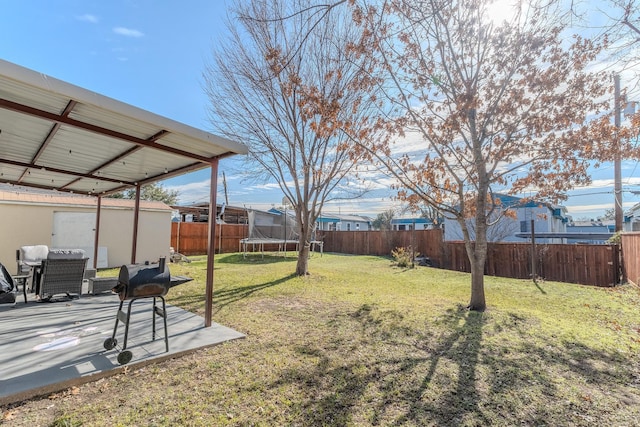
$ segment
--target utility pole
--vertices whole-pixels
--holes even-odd
[[[614,207],[615,217],[615,231],[618,232],[622,231],[623,225],[622,197],[621,160],[619,130],[621,123],[621,106],[620,83],[620,77],[617,73],[614,77],[614,101],[615,105],[614,112],[615,135],[614,140],[615,149],[614,168],[614,189],[615,203]]]
[[[222,173],[223,177],[223,186],[224,190],[225,202],[228,207],[229,204],[228,195],[226,178],[224,170]]]

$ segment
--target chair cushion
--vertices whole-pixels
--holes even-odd
[[[80,259],[84,258],[84,250],[80,249],[51,249],[48,254],[47,259]]]
[[[21,261],[40,261],[47,258],[49,251],[48,245],[32,245],[30,246],[23,246],[20,248],[21,256]]]

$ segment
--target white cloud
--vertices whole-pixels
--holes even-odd
[[[576,187],[576,190],[592,189],[613,188],[614,184],[614,179],[612,178],[610,179],[596,179],[591,182],[588,186],[580,187]],[[623,185],[640,185],[640,177],[624,177],[622,180]]]
[[[80,21],[86,22],[94,24],[97,24],[99,21],[98,17],[94,15],[90,14],[83,14],[85,15],[76,16],[76,19]]]
[[[373,217],[380,213],[389,209],[393,209],[398,210],[402,208],[402,203],[389,197],[364,197],[347,200],[339,200],[327,202],[323,210],[323,214],[355,214],[371,216]]]
[[[267,183],[265,184],[259,184],[247,187],[246,188],[246,189],[251,191],[276,190],[280,190],[280,188],[279,184],[275,183]],[[293,181],[286,184],[289,185],[293,185]]]
[[[210,182],[208,179],[203,181],[193,182],[181,185],[166,186],[166,190],[171,191],[178,190],[178,203],[181,205],[188,205],[201,202],[208,202],[210,193]]]
[[[121,27],[115,27],[114,29],[113,27],[113,32],[117,34],[129,37],[133,37],[137,38],[145,36],[143,35],[145,34],[138,30]]]
[[[601,204],[597,203],[595,204],[586,204],[580,205],[566,206],[568,212],[574,219],[583,217],[594,218],[602,216],[605,211],[609,209],[613,208],[613,203],[603,203]],[[623,212],[631,208],[636,205],[636,202],[623,202]]]

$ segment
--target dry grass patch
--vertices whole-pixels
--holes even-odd
[[[615,426],[634,425],[640,417],[640,365],[637,355],[640,350],[640,294],[636,288],[603,289],[549,282],[538,286],[526,281],[487,277],[487,296],[490,309],[484,313],[468,312],[463,306],[469,295],[469,275],[428,268],[405,270],[392,267],[389,259],[372,257],[323,256],[311,258],[311,278],[293,277],[294,260],[274,257],[244,259],[238,254],[217,257],[214,320],[247,334],[246,338],[80,387],[77,391],[4,408],[6,426],[23,425],[143,426],[282,425],[323,425],[334,426],[403,425],[429,426],[492,425]],[[195,276],[195,281],[171,291],[170,302],[200,313],[204,308],[204,260],[173,267],[175,273]]]

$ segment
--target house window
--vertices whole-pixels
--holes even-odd
[[[520,221],[520,232],[530,232],[530,222],[525,220],[526,221]]]
[[[347,231],[351,231],[351,223],[347,223]]]
[[[356,231],[359,231],[360,229],[360,224],[356,224]]]

